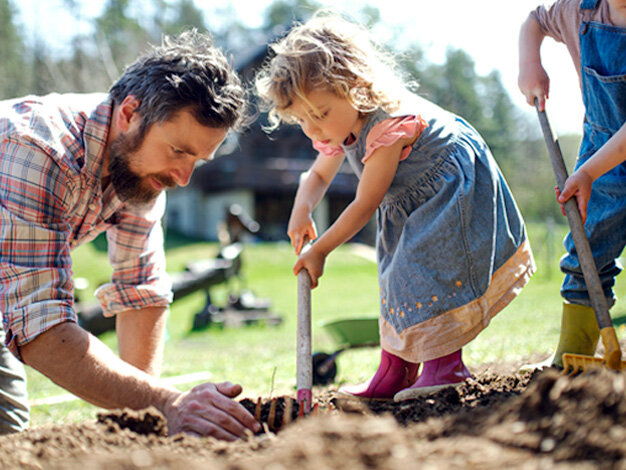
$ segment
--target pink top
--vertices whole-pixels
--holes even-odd
[[[412,115],[386,119],[373,126],[366,139],[366,148],[365,153],[361,161],[366,162],[373,152],[379,148],[392,145],[398,140],[402,138],[417,138],[428,124],[420,115]],[[344,155],[343,147],[339,146],[334,146],[322,143],[318,141],[313,141],[313,147],[323,155],[331,157],[335,157]],[[402,150],[400,161],[406,159],[410,153],[412,148],[411,145],[407,145]]]

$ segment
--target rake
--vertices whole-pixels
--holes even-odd
[[[626,361],[621,360],[622,354],[615,330],[609,313],[608,304],[605,297],[588,239],[585,233],[581,216],[574,197],[564,203],[565,211],[579,259],[585,281],[596,318],[605,350],[603,358],[583,355],[566,353],[562,356],[564,371],[574,374],[596,367],[604,367],[614,370],[626,370]],[[558,187],[562,191],[568,175],[558,140],[554,136],[546,112],[539,109],[538,101],[535,99],[535,105],[553,167]]]

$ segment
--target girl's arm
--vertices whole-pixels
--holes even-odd
[[[584,223],[586,219],[586,212],[588,201],[590,197],[592,183],[602,175],[626,160],[626,122],[600,149],[566,180],[562,193],[558,195],[558,202],[562,204],[574,195],[577,200],[577,204]]]
[[[322,275],[324,262],[327,255],[338,246],[348,241],[366,225],[380,204],[395,176],[403,147],[407,144],[407,139],[400,139],[392,145],[387,147],[382,147],[373,152],[365,164],[357,190],[355,199],[349,204],[339,217],[305,254],[301,255],[294,267],[295,275],[303,268],[307,269],[311,277],[313,287],[317,286],[317,280]]]
[[[297,255],[299,256],[306,239],[313,240],[317,238],[317,234],[314,222],[311,216],[314,209],[322,199],[344,160],[346,156],[331,157],[319,154],[311,168],[306,173],[302,174],[289,221],[287,233],[289,237]]]
[[[534,106],[535,98],[538,98],[539,109],[543,111],[545,108],[545,101],[549,96],[549,78],[541,62],[540,50],[545,34],[535,19],[529,16],[521,28],[519,38],[519,66],[518,85],[522,93],[526,98],[529,105]]]

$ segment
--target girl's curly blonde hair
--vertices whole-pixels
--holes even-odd
[[[388,112],[394,112],[399,106],[399,97],[406,87],[396,74],[394,62],[371,40],[368,30],[331,12],[319,12],[305,23],[294,26],[286,36],[270,46],[271,58],[257,74],[255,82],[257,94],[261,98],[264,111],[268,111],[269,130],[274,130],[283,122],[292,123],[290,116],[282,111],[290,107],[296,97],[306,101],[306,94],[314,90],[325,90],[346,98],[358,111],[365,114],[380,108]]]

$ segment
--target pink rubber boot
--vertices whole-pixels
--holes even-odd
[[[460,349],[452,354],[428,361],[424,362],[424,366],[422,372],[416,382],[411,386],[397,393],[393,399],[397,402],[417,398],[437,391],[447,387],[461,385],[468,378],[472,378],[471,374],[462,361]]]
[[[340,388],[338,392],[348,395],[365,399],[379,399],[381,400],[392,399],[396,393],[404,389],[416,380],[419,364],[408,362],[382,349],[380,366],[373,378],[362,384]]]

